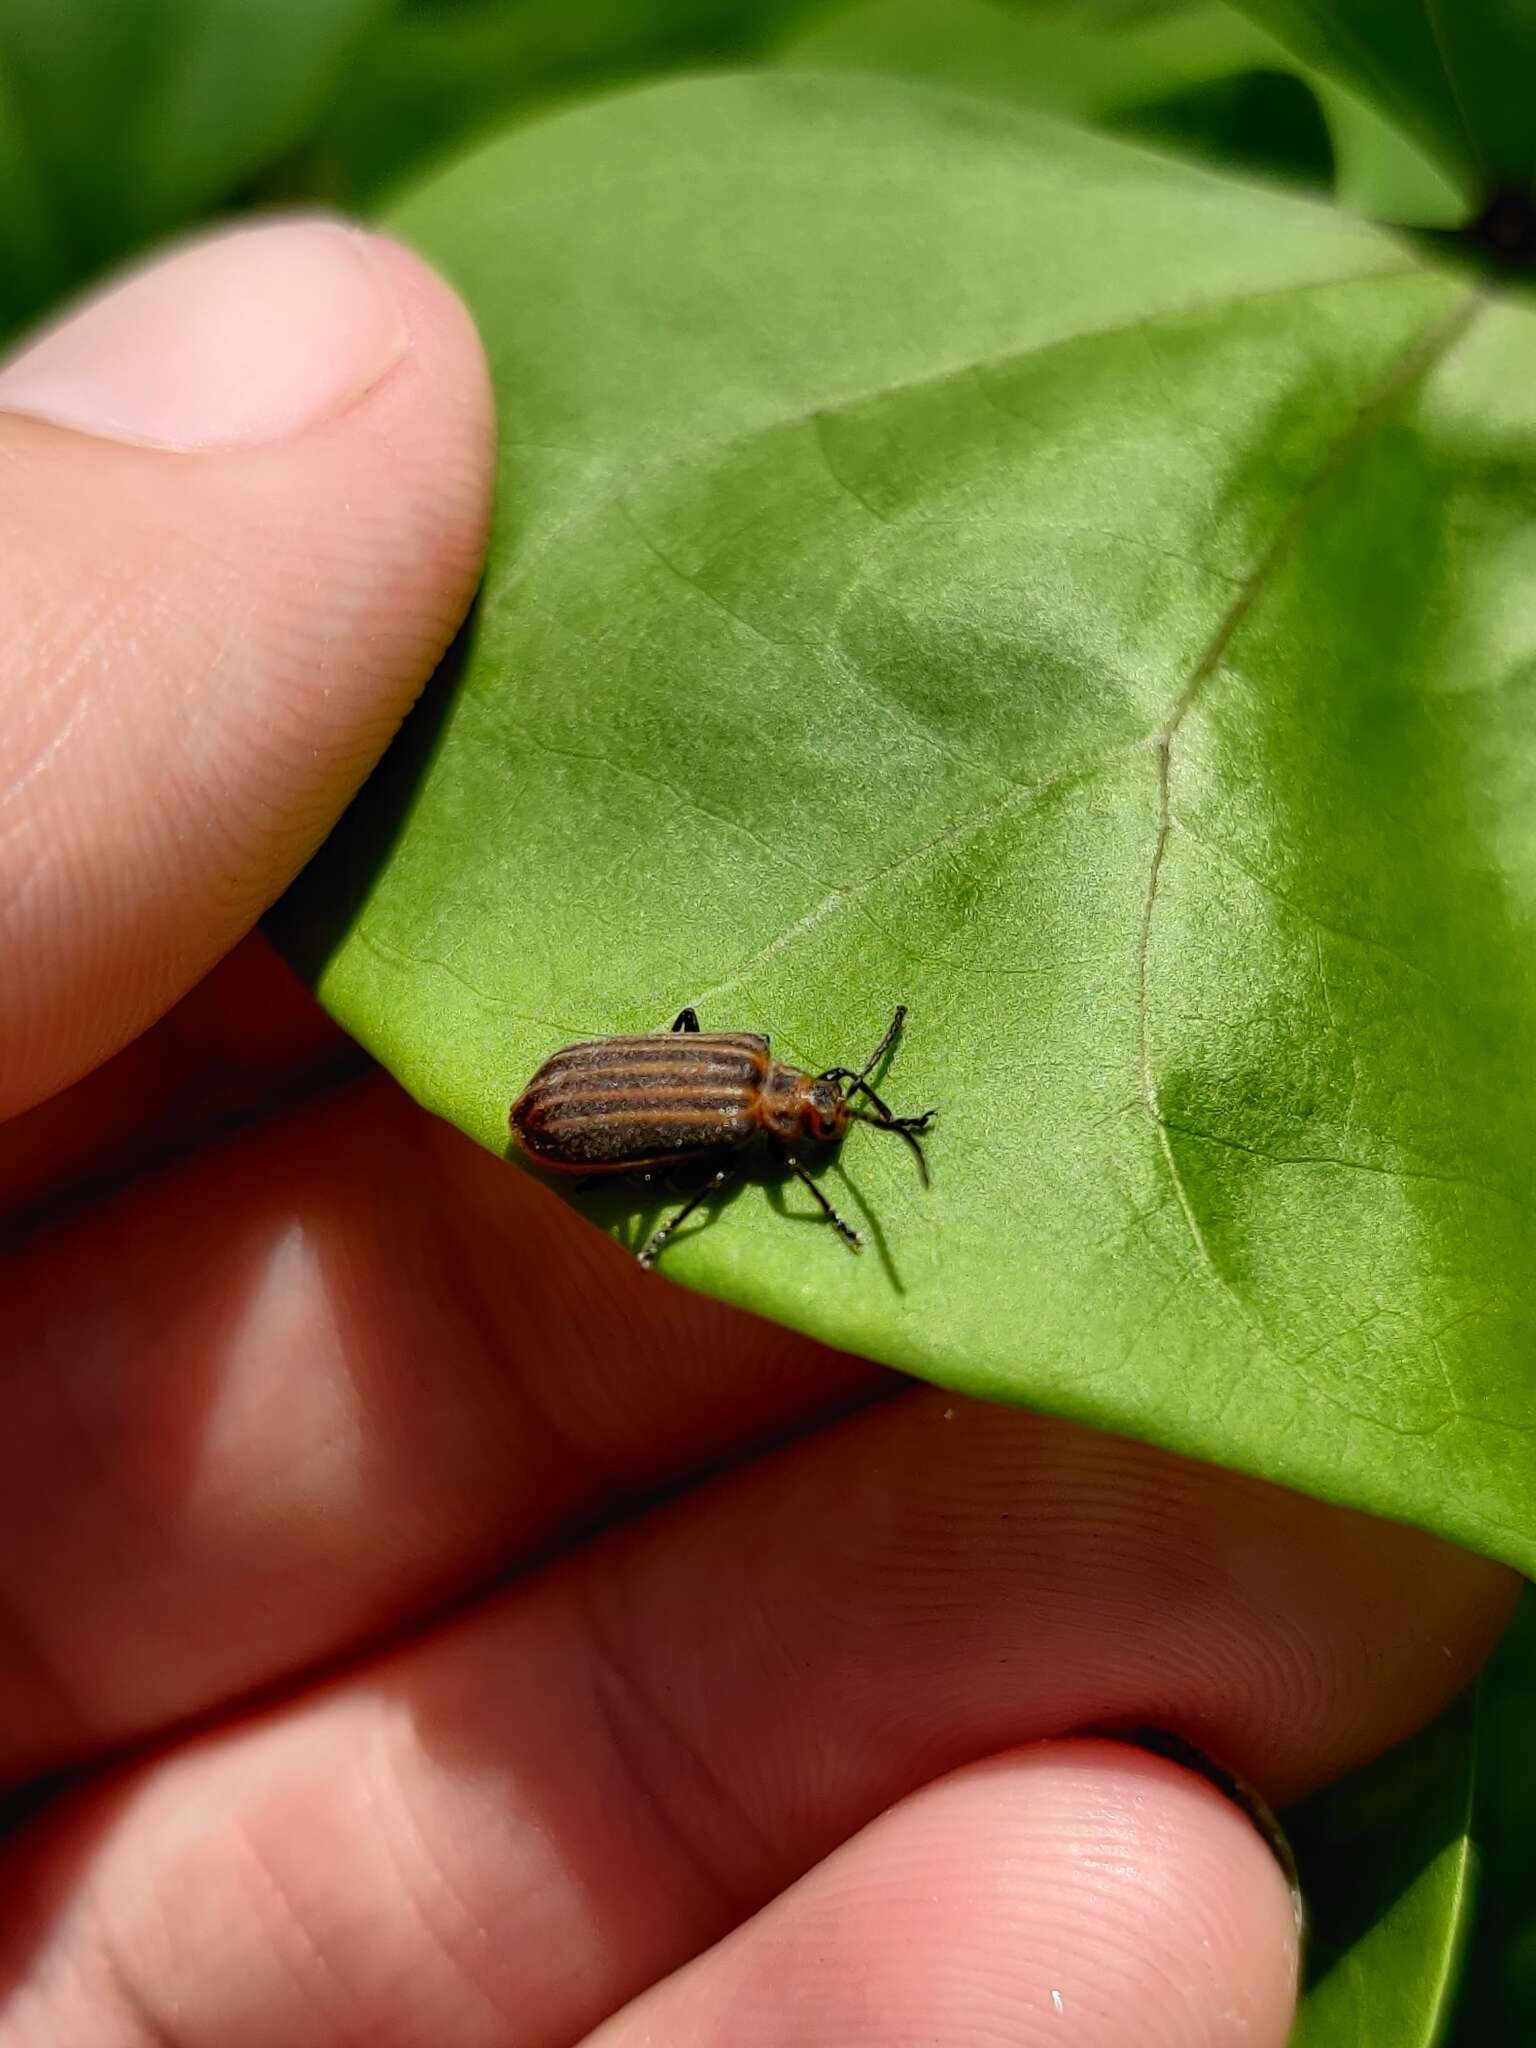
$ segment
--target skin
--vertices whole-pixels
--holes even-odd
[[[363,345],[329,301],[326,364],[373,353],[321,418],[277,388],[203,434],[185,424],[204,395],[211,415],[251,381],[221,374],[217,349],[179,366],[172,434],[123,431],[124,332],[81,343],[87,371],[27,385],[0,374],[0,1769],[17,1789],[0,1847],[0,2048],[1060,2048],[1284,2043],[1295,1999],[1296,1933],[1280,1866],[1246,1816],[1201,1775],[1091,1731],[1157,1725],[1178,1732],[1282,1804],[1376,1754],[1428,1720],[1476,1671],[1511,1611],[1509,1573],[1409,1531],[1035,1416],[959,1403],[687,1295],[637,1267],[535,1184],[423,1116],[366,1071],[258,939],[247,936],[372,764],[463,614],[484,542],[493,436],[479,344],[461,307],[413,257],[369,243],[406,338],[381,369],[377,320]],[[314,358],[321,288],[291,226],[223,247],[230,270],[274,265],[296,380]]]

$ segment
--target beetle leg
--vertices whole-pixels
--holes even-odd
[[[882,1126],[904,1132],[922,1132],[927,1130],[937,1112],[934,1108],[913,1116],[897,1116],[867,1082],[856,1081],[850,1084],[850,1089],[855,1087],[873,1103],[878,1113],[878,1120]]]
[[[936,1112],[933,1108],[918,1115],[898,1117],[869,1084],[854,1077],[850,1084],[850,1093],[855,1087],[873,1103],[878,1114],[873,1117],[855,1109],[852,1114],[876,1127],[894,1131],[911,1147],[917,1159],[924,1187],[930,1184],[925,1155],[919,1142],[919,1135],[927,1131]]]
[[[828,1219],[852,1251],[857,1252],[862,1249],[862,1240],[857,1231],[845,1222],[809,1175],[792,1156],[786,1156],[785,1164],[810,1192]]]
[[[690,1006],[681,1010],[669,1028],[672,1033],[697,1033],[701,1030],[695,1009]]]
[[[886,1122],[893,1124],[896,1120],[894,1114],[882,1098],[868,1082],[856,1076],[850,1076],[849,1092],[860,1092],[872,1103],[879,1114]]]
[[[665,1243],[683,1222],[710,1196],[726,1184],[734,1176],[731,1168],[722,1168],[676,1212],[659,1226],[638,1254],[639,1263],[644,1269],[652,1267]]]

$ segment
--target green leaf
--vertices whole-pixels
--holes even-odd
[[[357,39],[386,0],[7,0],[0,17],[0,331],[23,321],[65,290],[140,244],[227,199],[276,152],[289,147],[315,113]]]
[[[1307,1909],[1306,1981],[1290,2048],[1433,2048],[1444,2040],[1455,2011],[1465,1955],[1476,1922],[1479,1858],[1474,1820],[1486,1747],[1479,1685],[1418,1737],[1286,1814],[1286,1829],[1298,1862]]]
[[[1122,21],[1081,6],[1009,5],[1006,0],[853,0],[853,4],[831,7],[800,27],[780,49],[785,63],[868,68],[994,95],[1021,106],[1097,120],[1281,63],[1294,70],[1281,45],[1232,7],[1201,3]]]
[[[1334,190],[1339,201],[1372,219],[1404,225],[1451,228],[1465,225],[1469,209],[1461,194],[1433,160],[1417,148],[1411,138],[1374,111],[1370,103],[1320,73],[1311,72],[1309,80],[1324,109],[1335,153]]]
[[[1221,0],[1203,0],[1146,17],[1104,19],[1095,9],[1007,6],[1000,0],[855,0],[803,26],[781,51],[785,63],[822,68],[854,68],[940,83],[1104,126],[1244,171],[1333,185],[1342,201],[1373,218],[1441,227],[1459,225],[1467,210],[1458,192],[1402,134],[1347,88],[1303,65],[1273,37]]]
[[[395,221],[464,289],[488,339],[505,435],[498,530],[460,673],[309,873],[280,922],[331,1009],[429,1106],[499,1151],[510,1102],[542,1058],[572,1036],[662,1026],[687,1002],[713,1027],[770,1031],[780,1055],[815,1068],[862,1055],[899,999],[912,1014],[884,1091],[899,1108],[940,1107],[927,1192],[902,1145],[859,1126],[823,1183],[875,1242],[853,1260],[799,1190],[749,1185],[668,1247],[672,1277],[941,1383],[1073,1415],[1536,1563],[1530,1359],[1536,1354],[1536,733],[1536,458],[1527,309],[1482,297],[1349,217],[979,101],[866,79],[768,75],[647,90],[525,129],[425,186]],[[633,1243],[660,1203],[617,1192],[594,1210]]]
[[[1528,195],[1536,189],[1536,125],[1531,118],[1536,79],[1536,11],[1525,0],[1323,0],[1235,0],[1244,11],[1268,27],[1306,61],[1356,89],[1432,152],[1476,204],[1507,188]]]

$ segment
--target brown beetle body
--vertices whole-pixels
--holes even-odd
[[[767,1037],[746,1033],[675,1033],[609,1037],[564,1048],[545,1062],[513,1106],[510,1122],[520,1148],[547,1170],[592,1174],[646,1171],[740,1149],[764,1134],[782,1140],[834,1141],[845,1129],[849,1111],[836,1085],[772,1059]]]
[[[807,1176],[791,1148],[801,1144],[828,1145],[842,1140],[852,1116],[901,1133],[923,1159],[916,1138],[932,1117],[895,1118],[868,1083],[868,1075],[893,1041],[905,1014],[900,1006],[880,1044],[860,1073],[838,1067],[815,1075],[772,1059],[768,1038],[757,1033],[702,1033],[692,1009],[683,1010],[669,1032],[618,1036],[572,1044],[547,1059],[511,1107],[510,1126],[514,1142],[528,1158],[546,1171],[594,1176],[642,1173],[729,1158],[764,1139],[779,1149],[785,1165],[806,1185],[852,1249],[861,1242]],[[723,1164],[707,1186],[657,1232],[639,1255],[647,1266],[679,1222],[732,1174]],[[862,1091],[877,1108],[874,1117],[851,1107],[847,1095]]]

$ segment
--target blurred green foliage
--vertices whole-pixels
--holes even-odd
[[[1536,1752],[1536,1590],[1528,1589],[1515,1624],[1482,1677],[1478,1767],[1474,1808],[1474,1831],[1482,1866],[1480,1906],[1475,1945],[1453,2036],[1455,2048],[1528,2048],[1536,2038]]]
[[[855,67],[925,76],[1115,128],[1200,157],[1336,188],[1343,201],[1377,218],[1445,226],[1467,210],[1443,174],[1357,88],[1218,0],[739,0],[0,0],[0,336],[14,330],[111,264],[170,231],[246,205],[314,201],[360,210],[475,136],[579,98],[666,73],[761,62]]]
[[[325,118],[346,66],[369,36],[386,28],[390,0],[0,0],[0,331],[17,326],[110,264],[164,234],[238,202],[242,192]]]

